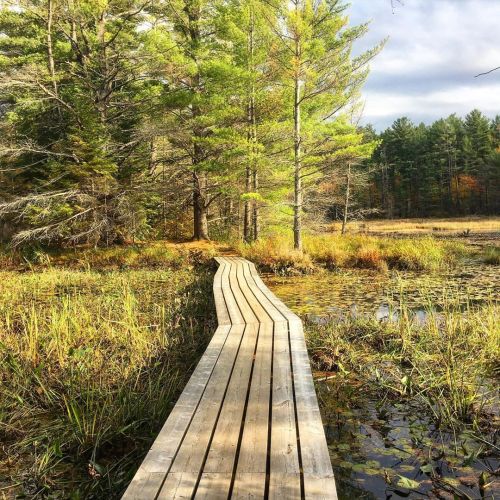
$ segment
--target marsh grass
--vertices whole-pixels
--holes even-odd
[[[0,247],[0,268],[21,270],[26,269],[57,268],[106,270],[121,269],[138,269],[173,268],[178,269],[187,264],[207,264],[214,256],[220,252],[220,246],[209,242],[191,242],[180,244],[175,244],[164,241],[151,242],[101,248],[87,247],[63,248],[44,248],[36,246],[30,246],[15,250],[10,249],[4,246]]]
[[[461,242],[446,240],[440,240],[430,237],[422,237],[407,239],[398,239],[357,235],[308,235],[304,237],[304,253],[293,250],[291,239],[284,236],[263,239],[251,244],[240,244],[237,249],[243,256],[257,263],[262,269],[282,274],[313,272],[315,264],[322,265],[330,269],[355,268],[364,268],[377,270],[382,272],[392,269],[422,271],[431,271],[442,270],[456,265],[462,258],[473,251]]]
[[[172,261],[170,252],[162,262],[163,268],[98,272],[90,270],[53,269],[25,272],[1,272],[0,278],[0,439],[5,444],[0,452],[0,470],[13,488],[4,490],[7,494],[46,495],[57,498],[81,497],[108,498],[118,497],[165,420],[186,380],[214,330],[211,287],[213,274],[206,266],[192,267],[193,257],[177,256]],[[92,256],[92,267],[97,261],[116,262],[115,250]],[[159,254],[139,256],[126,250],[133,262],[160,261]],[[124,262],[121,250],[118,262]]]
[[[454,428],[470,425],[476,429],[489,429],[495,417],[491,413],[498,402],[498,379],[500,372],[500,332],[498,324],[499,305],[491,302],[478,306],[469,305],[464,309],[450,298],[439,312],[429,306],[424,322],[418,321],[402,299],[397,309],[397,321],[378,321],[369,317],[352,317],[323,324],[307,324],[308,346],[316,369],[351,375],[375,387],[397,400],[408,399],[426,408],[438,427],[442,425]]]
[[[500,265],[500,247],[498,246],[494,246],[492,247],[487,247],[484,251],[483,261],[487,264],[494,265]]]
[[[500,217],[490,217],[470,216],[470,217],[410,219],[386,219],[355,221],[349,223],[348,228],[350,232],[358,232],[391,233],[414,234],[451,233],[479,232],[483,233],[492,232],[500,232]],[[331,230],[335,231],[340,230],[341,222],[336,222],[331,225]]]

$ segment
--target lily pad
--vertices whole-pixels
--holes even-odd
[[[411,490],[416,490],[419,488],[420,484],[419,482],[403,476],[398,475],[399,479],[396,484],[399,487]]]

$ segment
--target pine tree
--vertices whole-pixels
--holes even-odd
[[[346,121],[341,118],[337,127],[335,120],[336,115],[353,103],[367,75],[367,62],[379,51],[381,46],[353,59],[351,55],[353,42],[365,34],[368,26],[349,27],[344,4],[335,0],[293,0],[280,5],[283,21],[277,25],[276,30],[280,43],[274,56],[282,71],[283,82],[288,91],[293,123],[293,166],[294,187],[293,216],[294,248],[302,250],[302,222],[304,206],[304,179],[317,180],[341,155],[349,156],[352,152],[344,141],[350,135],[355,135],[355,131],[345,129]],[[335,135],[340,131],[343,136],[336,141]]]

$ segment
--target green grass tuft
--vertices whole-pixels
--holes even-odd
[[[41,496],[112,498],[120,494],[164,422],[186,380],[214,330],[212,296],[212,274],[207,267],[198,267],[194,273],[191,258],[172,260],[171,253],[156,249],[139,257],[141,262],[163,262],[164,269],[109,270],[105,272],[47,268],[39,272],[0,272],[0,439],[4,444],[0,454],[0,470],[7,469],[12,483],[21,483],[12,493]],[[138,264],[135,249],[104,251],[101,256],[90,252],[95,262]]]

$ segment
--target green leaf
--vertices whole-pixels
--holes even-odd
[[[431,474],[432,473],[434,469],[432,465],[430,464],[425,464],[420,467],[420,471],[423,473],[427,474]]]
[[[420,484],[419,482],[408,478],[403,476],[398,475],[399,479],[397,483],[397,486],[407,489],[411,490],[415,490],[419,488]]]

